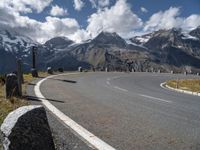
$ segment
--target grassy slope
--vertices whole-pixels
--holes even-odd
[[[22,98],[16,98],[14,97],[8,100],[5,99],[5,89],[4,84],[3,86],[0,82],[0,125],[1,125],[3,121],[8,114],[10,112],[14,110],[19,107],[27,105],[29,105],[28,101],[26,99]],[[26,87],[28,84],[29,83],[33,80],[35,79],[30,75],[32,74],[25,74],[24,76],[24,80],[25,82],[22,87],[23,91],[23,95],[27,93],[25,93],[26,91]],[[43,76],[44,77],[48,75],[45,73],[39,73],[39,76]]]
[[[200,92],[200,79],[188,79],[186,80],[178,80],[178,89],[186,90],[196,92]],[[167,81],[166,84],[171,87],[176,88],[177,88],[177,80],[169,80],[171,81]]]

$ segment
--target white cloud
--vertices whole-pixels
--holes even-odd
[[[44,42],[47,40],[56,36],[68,36],[78,31],[80,27],[78,23],[75,19],[71,18],[62,18],[48,16],[46,17],[44,22],[38,21],[34,19],[32,19],[27,16],[23,16],[18,12],[9,7],[1,7],[0,5],[0,14],[1,12],[0,19],[0,29],[3,25],[3,27],[10,28],[33,39],[33,40],[37,40],[39,42]]]
[[[54,0],[1,0],[0,2],[0,6],[5,7],[9,7],[13,9],[13,11],[18,12],[26,13],[30,13],[33,11],[31,10],[36,10],[38,14],[39,13],[42,12],[44,9],[45,8],[50,5],[50,3]]]
[[[50,12],[50,15],[55,16],[62,16],[67,15],[67,9],[62,8],[57,5],[53,6],[52,7],[52,8]]]
[[[191,30],[199,26],[200,26],[200,15],[194,14],[193,14],[188,17],[184,19],[182,26],[183,29],[187,30]]]
[[[110,0],[90,0],[92,7],[92,8],[101,9],[105,8],[105,7],[109,6],[110,2]]]
[[[147,13],[148,11],[146,8],[142,7],[140,9],[143,13]]]
[[[69,36],[70,39],[77,42],[78,43],[83,42],[81,41],[85,41],[91,38],[88,32],[85,31],[87,30],[81,29],[78,30],[74,33],[70,35]]]
[[[174,7],[170,7],[169,9],[163,12],[164,11],[160,11],[152,15],[148,21],[147,21],[145,26],[144,29],[145,31],[149,30],[152,31],[160,29],[169,29],[175,27],[180,27],[182,22],[182,18],[180,18],[178,17],[180,13],[180,8]]]
[[[132,12],[130,7],[127,3],[126,0],[118,0],[115,5],[110,8],[111,9],[105,8],[104,10],[100,10],[96,13],[92,14],[88,19],[88,23],[87,30],[92,36],[93,37],[97,35],[100,31],[116,32],[120,34],[121,35],[125,35],[131,31],[135,29],[140,28],[142,25],[143,24],[141,19],[135,14]]]
[[[98,3],[100,7],[105,7],[109,5],[110,3],[110,1],[108,0],[99,0]]]
[[[161,29],[181,28],[184,30],[190,30],[194,28],[195,28],[200,25],[200,15],[194,14],[191,15],[185,18],[179,16],[180,14],[180,8],[176,7],[170,7],[168,10],[164,11],[160,11],[152,15],[148,21],[146,23],[144,27],[144,31],[153,31]]]
[[[75,10],[80,11],[84,6],[85,5],[83,1],[81,0],[74,0],[74,6]]]

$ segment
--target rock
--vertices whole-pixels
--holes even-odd
[[[63,68],[58,68],[58,72],[62,72],[60,73],[64,72],[64,69]]]
[[[83,71],[82,67],[78,67],[78,71],[81,72]]]
[[[34,68],[31,69],[32,77],[36,77],[37,78],[38,77],[38,73],[36,69]]]
[[[1,126],[1,133],[3,137],[3,146],[5,150],[55,150],[55,148],[53,140],[48,122],[46,114],[44,107],[40,106],[33,105],[31,106],[25,106],[21,107],[10,113],[9,114],[6,118]]]
[[[6,87],[5,85],[6,89],[6,98],[9,98],[13,96],[20,96],[20,94],[18,84],[17,78],[16,74],[10,73],[12,74],[8,74],[6,77]]]
[[[48,75],[49,74],[53,74],[53,71],[51,67],[48,67],[47,70]]]

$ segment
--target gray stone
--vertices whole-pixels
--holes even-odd
[[[1,133],[3,137],[3,146],[5,150],[55,150],[55,148],[53,140],[48,122],[46,114],[44,107],[36,105],[35,106],[31,105],[33,106],[23,106],[12,112],[8,115],[1,126]]]
[[[31,69],[32,77],[36,77],[37,78],[38,77],[38,73],[36,69],[34,68]]]
[[[48,75],[49,74],[53,74],[53,71],[51,67],[48,67],[47,70]]]
[[[20,96],[20,92],[19,91],[17,78],[16,74],[10,73],[12,74],[8,74],[6,77],[6,85],[5,83],[6,87],[5,85],[6,91],[6,98],[9,98],[13,96]]]
[[[58,72],[62,72],[60,73],[64,72],[64,69],[63,68],[58,68]]]
[[[78,67],[78,71],[81,72],[83,71],[82,67]]]

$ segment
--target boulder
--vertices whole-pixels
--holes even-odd
[[[62,72],[60,73],[64,72],[64,69],[63,68],[58,68],[58,72]]]
[[[48,75],[49,74],[53,74],[53,71],[51,67],[48,67],[47,70]]]
[[[78,71],[81,72],[83,71],[83,68],[82,67],[78,67]]]
[[[55,150],[55,148],[51,132],[44,107],[36,105],[32,105],[30,106],[25,106],[21,107],[10,113],[9,114],[6,118],[1,126],[1,130],[3,147],[6,150]]]
[[[37,78],[38,77],[38,73],[36,69],[33,68],[31,69],[32,77],[36,77]]]
[[[19,88],[18,86],[17,75],[13,73],[9,74],[6,76],[6,85],[5,83],[6,87],[5,85],[6,91],[5,89],[6,93],[6,98],[9,98],[13,96],[20,96]]]

